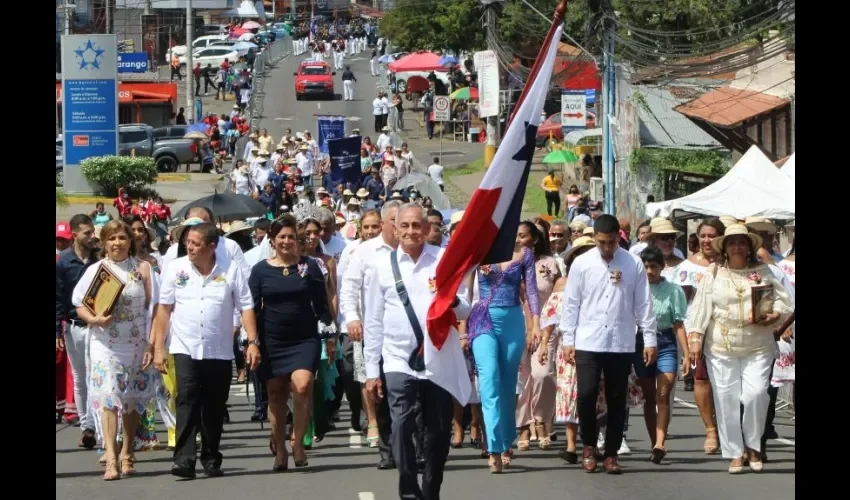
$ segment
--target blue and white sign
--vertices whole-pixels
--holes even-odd
[[[82,174],[79,166],[82,160],[91,157],[118,154],[118,137],[117,40],[115,35],[64,35],[61,40],[62,54],[62,95],[61,99],[63,111],[64,176],[65,190],[70,193],[91,193],[97,190]]]
[[[118,58],[117,69],[118,73],[142,73],[147,72],[149,67],[148,58],[148,54],[144,52],[129,52],[127,53],[119,53]]]
[[[341,116],[323,116],[318,118],[318,142],[320,153],[329,154],[328,143],[331,140],[345,138],[345,118]]]

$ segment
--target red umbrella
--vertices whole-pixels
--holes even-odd
[[[442,56],[428,52],[421,52],[407,55],[396,61],[389,64],[389,69],[393,72],[395,72],[445,70],[439,63]]]

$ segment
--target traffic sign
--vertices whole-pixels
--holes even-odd
[[[450,112],[450,100],[448,96],[435,96],[433,106],[435,118],[433,119],[436,121],[451,121]]]
[[[587,117],[587,96],[585,91],[569,91],[563,90],[561,102],[562,106],[561,114],[562,112],[562,127],[570,127],[585,128]]]

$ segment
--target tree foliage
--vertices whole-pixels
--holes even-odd
[[[437,50],[448,49],[454,51],[484,49],[484,35],[480,19],[484,12],[478,0],[397,0],[394,7],[384,16],[379,25],[381,35],[390,39],[394,46],[402,50]]]

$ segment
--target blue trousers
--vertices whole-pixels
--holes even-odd
[[[479,379],[479,391],[482,407],[488,451],[492,453],[503,453],[509,451],[517,435],[515,414],[516,406],[516,389],[519,367],[525,346],[525,324],[521,306],[507,307],[490,306],[489,310],[493,327],[491,332],[483,333],[474,340],[472,349]]]

